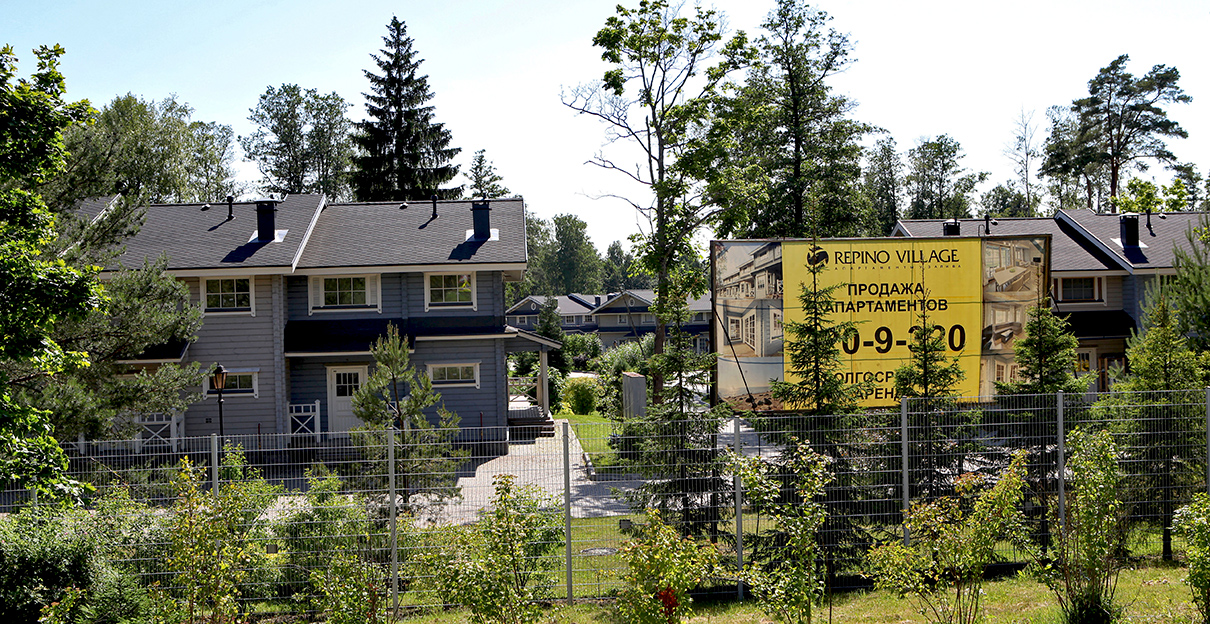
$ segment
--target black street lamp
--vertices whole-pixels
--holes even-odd
[[[212,386],[218,391],[218,410],[220,437],[225,437],[223,411],[223,389],[224,391],[227,375],[227,370],[219,363],[215,369],[212,376]]]

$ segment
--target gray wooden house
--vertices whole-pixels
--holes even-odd
[[[323,439],[340,436],[362,423],[352,412],[351,396],[374,367],[369,347],[393,323],[407,336],[416,368],[430,375],[447,408],[460,415],[463,427],[498,427],[493,434],[506,440],[509,411],[506,354],[512,351],[545,351],[559,344],[505,324],[504,282],[521,279],[527,262],[523,200],[362,203],[329,203],[322,195],[292,195],[281,199],[205,204],[153,205],[139,234],[129,241],[119,262],[131,267],[167,252],[169,272],[189,286],[191,302],[202,309],[204,322],[196,341],[186,345],[168,345],[129,362],[138,367],[170,362],[200,362],[205,368],[221,363],[229,373],[223,402],[226,434],[285,434]],[[197,436],[219,431],[216,390],[202,387],[203,399],[183,414],[169,416],[172,436]]]

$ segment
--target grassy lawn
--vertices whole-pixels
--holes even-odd
[[[608,442],[609,435],[614,431],[614,422],[596,412],[588,415],[580,415],[564,412],[556,415],[556,418],[566,418],[573,429],[581,446],[592,462],[594,469],[604,472],[611,472],[613,467],[617,465],[618,461],[613,449],[609,447]]]
[[[1150,567],[1122,572],[1117,591],[1118,602],[1126,607],[1124,624],[1183,624],[1196,621],[1196,609],[1191,605],[1189,590],[1182,582],[1187,570],[1179,567]],[[1001,624],[1059,624],[1059,614],[1055,597],[1044,586],[1029,578],[1014,577],[985,584],[984,602],[986,622]],[[830,618],[827,604],[817,612],[816,622],[905,624],[928,622],[916,612],[913,601],[898,598],[885,591],[846,593],[834,598]],[[695,624],[767,624],[774,621],[764,615],[753,600],[742,603],[699,605],[690,621]],[[608,602],[568,605],[552,604],[545,622],[564,624],[621,624]],[[421,624],[441,624],[467,621],[469,616],[463,609],[420,616],[406,621]]]

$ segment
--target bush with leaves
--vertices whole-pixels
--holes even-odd
[[[313,602],[315,609],[326,614],[326,622],[333,624],[382,624],[388,621],[391,614],[385,573],[382,566],[367,562],[342,548],[328,551],[326,566],[310,571],[311,584],[316,588],[317,594]]]
[[[187,458],[183,460],[175,481],[177,499],[172,508],[167,568],[173,575],[171,591],[154,591],[153,610],[158,624],[178,624],[201,622],[216,624],[238,621],[241,584],[248,580],[251,572],[265,570],[263,549],[254,547],[256,542],[267,537],[260,532],[265,524],[257,521],[271,503],[280,488],[268,484],[256,470],[248,469],[242,450],[238,446],[226,445],[220,476],[229,479],[240,479],[220,483],[219,491],[215,493],[204,486],[204,471],[193,466]]]
[[[637,341],[624,342],[605,350],[592,364],[593,370],[598,373],[602,389],[602,400],[598,410],[608,417],[621,418],[621,401],[622,373],[627,372],[636,372],[643,375],[648,375],[648,358],[654,348],[654,334],[647,334]]]
[[[1119,462],[1119,452],[1110,434],[1106,431],[1094,432],[1077,430],[1069,433],[1066,446],[1069,453],[1066,469],[1067,491],[1064,523],[1059,523],[1052,562],[1039,562],[1037,570],[1043,580],[1056,595],[1066,624],[1099,624],[1118,621],[1122,608],[1113,602],[1125,539],[1124,513],[1120,493],[1124,478]]]
[[[983,621],[981,606],[983,577],[986,567],[994,561],[996,544],[1004,540],[1024,548],[1028,537],[1020,507],[1023,497],[1027,454],[1017,453],[991,489],[981,490],[986,478],[973,474],[962,475],[956,484],[957,496],[916,504],[908,511],[905,522],[912,544],[906,546],[901,540],[885,544],[870,553],[868,559],[876,587],[893,591],[901,597],[912,596],[917,602],[918,611],[932,622],[948,624],[972,624]]]
[[[574,377],[568,379],[563,386],[563,405],[574,414],[581,415],[587,415],[596,410],[600,387],[596,378],[592,377]]]
[[[146,613],[146,593],[132,577],[114,567],[105,555],[107,537],[97,533],[88,513],[81,510],[56,507],[32,507],[15,515],[0,518],[0,621],[15,624],[32,624],[38,621],[43,606],[59,603],[53,610],[55,618],[66,613],[76,622],[105,623],[137,618]]]
[[[731,468],[742,480],[745,496],[757,510],[772,517],[784,540],[779,559],[772,561],[750,564],[742,577],[753,588],[766,614],[783,622],[811,624],[814,606],[820,602],[824,592],[824,573],[819,568],[819,547],[816,535],[828,516],[828,510],[820,500],[833,476],[828,469],[828,458],[811,450],[808,443],[800,444],[796,437],[791,436],[786,465],[773,464],[758,457],[748,457],[731,454],[728,460]],[[779,474],[784,472],[792,478],[792,491],[786,492]]]
[[[1177,511],[1174,521],[1176,532],[1185,540],[1189,571],[1185,581],[1190,588],[1193,600],[1204,624],[1210,624],[1210,497],[1205,493],[1196,493],[1193,502]]]
[[[542,614],[535,601],[546,596],[554,582],[549,573],[558,563],[550,556],[563,545],[564,535],[557,500],[536,486],[517,486],[513,475],[503,474],[494,478],[495,494],[490,511],[475,525],[448,529],[441,547],[432,550],[422,559],[443,602],[468,605],[474,624],[523,624],[537,621]]]
[[[639,538],[626,544],[619,552],[628,566],[622,577],[625,587],[617,606],[624,622],[640,624],[669,624],[684,621],[691,613],[689,592],[700,584],[711,574],[718,562],[719,555],[713,546],[680,535],[677,530],[665,523],[656,509],[648,510],[649,525],[641,530]]]
[[[576,334],[565,334],[563,338],[563,346],[562,350],[570,361],[572,370],[581,371],[588,371],[590,362],[601,355],[603,350],[599,335],[595,333],[580,333]]]
[[[306,471],[307,489],[304,503],[273,525],[273,534],[282,547],[282,570],[279,595],[288,596],[304,591],[308,581],[313,580],[312,572],[327,566],[334,550],[339,550],[344,553],[363,551],[371,548],[374,530],[365,501],[354,495],[342,493],[343,485],[339,477],[329,473],[324,465],[320,464]]]

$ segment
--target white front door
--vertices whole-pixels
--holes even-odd
[[[332,433],[343,433],[364,423],[353,414],[352,399],[353,395],[360,387],[367,377],[367,366],[332,366],[328,369],[328,431]]]

